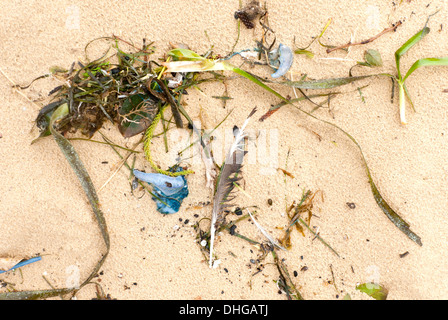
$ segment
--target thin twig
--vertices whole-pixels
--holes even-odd
[[[334,51],[350,47],[352,46],[361,45],[367,44],[377,39],[386,33],[393,31],[394,31],[403,23],[399,20],[395,25],[389,28],[384,29],[382,32],[375,36],[366,40],[360,42],[354,43],[350,42],[344,45],[339,46],[332,48],[328,48],[325,52],[330,53]]]
[[[14,90],[22,96],[29,102],[40,108],[43,106],[40,106],[40,105],[33,101],[29,98],[22,92],[18,89],[17,90],[18,85],[3,71],[1,67],[0,66],[0,71],[3,75],[13,86]]]

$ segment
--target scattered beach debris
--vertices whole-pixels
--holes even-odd
[[[157,125],[162,122],[165,149],[168,153],[166,133],[172,125],[182,129],[186,118],[190,130],[197,134],[205,167],[207,186],[214,189],[212,217],[203,217],[193,226],[197,232],[197,241],[211,268],[217,268],[222,261],[215,257],[214,246],[216,235],[226,230],[233,236],[242,239],[259,248],[263,257],[250,260],[252,264],[258,264],[271,252],[280,275],[276,283],[280,291],[286,293],[288,299],[303,299],[290,277],[283,259],[279,258],[276,250],[291,248],[291,232],[294,226],[304,236],[304,227],[339,257],[338,253],[320,237],[318,227],[315,232],[310,225],[315,194],[310,191],[304,192],[298,205],[292,204],[287,212],[289,220],[280,244],[258,223],[249,209],[237,207],[232,213],[229,209],[234,198],[231,194],[235,187],[244,192],[238,183],[245,153],[246,126],[257,109],[252,110],[241,128],[234,127],[234,141],[218,173],[212,156],[209,136],[201,134],[182,105],[182,97],[187,89],[207,81],[222,81],[228,78],[220,71],[230,71],[251,81],[279,99],[280,103],[270,109],[260,120],[265,120],[282,106],[290,105],[306,115],[339,130],[353,142],[359,150],[376,203],[392,222],[413,241],[422,246],[420,237],[411,231],[409,226],[386,202],[378,191],[361,148],[357,141],[342,128],[316,116],[313,112],[340,92],[321,93],[309,96],[302,90],[323,90],[335,88],[373,77],[386,76],[397,82],[400,94],[400,116],[404,123],[405,96],[411,101],[405,83],[406,78],[419,67],[448,65],[448,58],[433,58],[421,59],[415,62],[403,78],[400,72],[400,57],[430,32],[427,26],[404,44],[395,55],[398,76],[379,74],[352,76],[340,78],[309,80],[306,75],[297,81],[290,80],[282,81],[267,80],[233,65],[226,60],[239,53],[243,58],[259,59],[253,63],[278,69],[270,76],[277,79],[287,74],[292,66],[294,58],[292,49],[280,43],[277,49],[273,49],[276,39],[274,31],[268,25],[266,7],[262,9],[258,1],[252,1],[233,15],[249,29],[254,29],[257,17],[264,33],[260,42],[256,40],[257,48],[232,52],[225,58],[211,50],[202,56],[181,44],[175,45],[164,57],[162,62],[150,59],[156,48],[144,41],[141,49],[115,36],[96,39],[87,44],[86,48],[96,41],[109,41],[114,52],[112,56],[106,54],[92,61],[74,63],[68,70],[58,67],[51,68],[51,73],[33,80],[52,77],[62,80],[63,84],[50,91],[51,102],[41,108],[35,122],[41,133],[33,143],[48,135],[53,137],[75,172],[90,203],[100,230],[106,249],[89,275],[78,289],[70,288],[0,293],[0,299],[45,298],[69,293],[74,294],[97,275],[110,250],[110,241],[104,216],[100,209],[98,196],[87,171],[69,140],[68,135],[78,132],[88,137],[87,141],[98,142],[90,139],[97,132],[102,135],[104,140],[122,159],[117,171],[124,165],[130,172],[130,184],[133,191],[139,183],[151,194],[159,212],[163,214],[171,214],[179,211],[183,200],[189,193],[186,176],[195,172],[176,164],[167,170],[162,169],[152,161],[150,146]],[[143,143],[144,155],[156,173],[147,173],[135,169],[126,162],[128,156],[121,156],[116,149],[121,148],[135,155],[135,148],[129,149],[113,144],[100,130],[106,121],[116,125],[123,137],[128,138],[144,133],[143,137],[135,146]],[[322,44],[321,38],[331,23],[331,18],[320,34],[307,47],[294,49],[294,53],[314,57],[314,53],[308,49],[314,41],[327,48],[327,53],[369,43],[400,26],[400,22],[369,39],[356,43],[350,42],[338,47]],[[250,219],[269,241],[260,243],[237,232],[237,223]],[[377,284],[361,284],[355,288],[376,299],[387,299],[388,290]],[[365,51],[364,61],[356,64],[368,67],[379,67],[383,64],[380,52],[370,49]],[[0,274],[37,261],[41,257],[25,260],[0,260]],[[282,95],[267,84],[285,85],[302,93],[304,97],[298,97],[295,91],[295,99]],[[311,102],[315,107],[311,113],[296,105],[301,100]],[[211,220],[209,231],[204,231],[198,226],[202,220]],[[224,95],[211,98],[226,100],[234,99],[228,95],[227,86]],[[123,43],[133,48],[134,52],[126,52],[120,48]],[[97,298],[111,298],[100,291],[97,287]],[[283,169],[277,169],[293,180],[295,176]],[[325,102],[317,103],[311,99],[325,97]],[[205,73],[211,77],[203,79],[199,78],[199,73]],[[354,209],[357,205],[346,202],[349,208]],[[226,221],[226,216],[234,216],[234,221]],[[142,182],[152,185],[151,192]],[[272,199],[268,199],[268,206],[274,205]],[[270,44],[267,37],[275,37]],[[302,219],[301,215],[306,213],[308,218]],[[165,116],[167,109],[171,118]],[[300,271],[305,271],[308,267],[304,266]]]
[[[320,236],[318,232],[313,231],[310,227],[311,219],[313,215],[313,210],[314,204],[313,202],[315,197],[320,191],[314,193],[308,190],[309,191],[304,192],[300,201],[297,205],[294,203],[288,208],[287,213],[290,220],[288,225],[285,230],[284,235],[280,242],[285,248],[290,249],[292,245],[291,244],[291,232],[293,227],[295,226],[298,232],[305,236],[303,226],[309,231],[320,241],[328,248],[337,256],[339,257],[339,254]],[[307,222],[301,218],[302,213],[307,213]]]
[[[272,254],[274,258],[274,262],[276,266],[279,273],[279,278],[276,283],[280,291],[286,294],[288,300],[305,300],[295,285],[290,276],[287,268],[282,260],[278,256],[275,250],[271,250]]]

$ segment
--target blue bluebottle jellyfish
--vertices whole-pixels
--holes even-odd
[[[163,214],[172,214],[178,212],[184,198],[188,196],[189,192],[186,178],[183,176],[172,177],[158,173],[147,173],[134,169],[133,172],[136,178],[153,186],[153,192],[154,196],[152,198],[156,203],[158,211]],[[182,171],[182,168],[178,167],[176,171]]]
[[[278,49],[275,49],[269,53],[269,59],[271,65],[277,68],[276,72],[272,73],[271,77],[278,78],[285,75],[289,70],[292,66],[294,59],[293,52],[289,47],[279,43]]]

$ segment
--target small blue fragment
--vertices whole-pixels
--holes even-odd
[[[32,263],[36,262],[41,260],[41,257],[39,256],[23,261],[22,261],[13,266],[11,269],[7,270],[0,270],[0,274],[3,273],[19,268],[29,264]]]
[[[134,174],[137,178],[150,184],[153,186],[153,192],[154,196],[152,198],[156,203],[158,211],[163,214],[172,214],[178,212],[182,203],[183,199],[187,197],[189,193],[187,182],[185,176],[171,177],[166,175],[155,173],[145,173],[134,169]],[[178,167],[176,172],[184,170],[182,168]]]

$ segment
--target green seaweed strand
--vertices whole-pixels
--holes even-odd
[[[99,199],[92,181],[86,169],[73,146],[68,140],[55,129],[54,124],[59,120],[66,116],[69,112],[69,108],[67,103],[63,103],[56,109],[51,118],[49,128],[55,140],[69,163],[76,174],[89,201],[96,218],[100,230],[106,247],[106,251],[97,263],[89,275],[79,287],[75,288],[69,288],[45,290],[18,291],[14,292],[0,293],[0,300],[27,300],[44,299],[61,295],[75,292],[90,282],[96,276],[107,257],[110,250],[110,240],[104,215],[99,206]]]
[[[152,159],[151,154],[150,145],[151,147],[151,141],[156,127],[161,118],[164,111],[167,108],[168,104],[165,104],[153,120],[152,124],[148,128],[145,133],[144,144],[144,150],[147,160],[155,171],[159,173],[173,177],[181,176],[182,175],[187,175],[195,172],[191,170],[187,170],[176,172],[172,172],[160,169],[154,162]]]

